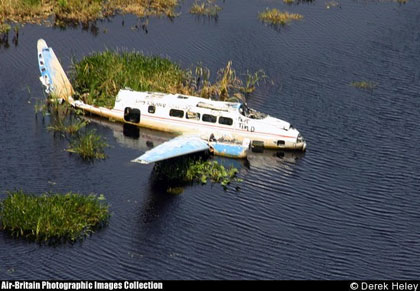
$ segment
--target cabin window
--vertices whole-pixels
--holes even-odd
[[[156,107],[154,105],[150,105],[148,108],[148,113],[155,113]]]
[[[179,94],[178,99],[188,99],[188,97],[186,96],[180,95]]]
[[[198,120],[200,120],[200,113],[193,112],[189,111],[187,111],[186,116],[187,119]]]
[[[216,123],[217,117],[213,115],[208,114],[204,114],[202,118],[203,121],[206,122]]]
[[[140,121],[140,117],[141,113],[139,109],[135,108],[126,107],[124,110],[124,120],[128,122],[137,123],[141,122]]]
[[[285,145],[285,141],[283,140],[278,140],[277,142],[277,146],[280,146]]]
[[[219,124],[228,125],[229,125],[229,126],[233,124],[233,119],[226,117],[219,117]]]
[[[171,109],[169,113],[170,116],[174,117],[183,118],[184,114],[184,111],[175,109]]]

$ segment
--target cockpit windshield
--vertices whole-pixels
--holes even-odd
[[[263,119],[267,117],[267,114],[262,113],[250,108],[245,104],[241,104],[239,108],[239,110],[240,114],[246,117],[253,119]]]

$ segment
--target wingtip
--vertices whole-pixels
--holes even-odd
[[[143,160],[137,159],[133,159],[135,160],[131,160],[131,162],[136,163],[145,164],[149,164],[149,162]]]

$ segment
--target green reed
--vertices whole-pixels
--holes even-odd
[[[108,206],[104,201],[103,195],[84,195],[70,192],[65,194],[51,193],[45,193],[39,196],[26,193],[21,190],[8,192],[8,196],[4,200],[0,202],[0,218],[2,229],[8,232],[15,237],[21,237],[40,242],[52,242],[75,241],[83,238],[89,235],[101,227],[107,224],[110,216]]]

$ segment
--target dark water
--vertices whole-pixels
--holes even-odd
[[[37,193],[50,190],[104,193],[111,205],[112,217],[109,226],[81,243],[49,247],[10,238],[0,233],[0,279],[135,279],[144,278],[179,279],[417,279],[420,272],[420,145],[420,2],[412,0],[404,6],[390,1],[341,1],[341,8],[326,9],[323,1],[286,7],[288,11],[303,13],[305,19],[278,30],[257,21],[257,12],[267,7],[285,7],[281,1],[252,1],[230,0],[220,4],[224,8],[217,21],[194,17],[186,13],[190,0],[182,7],[183,14],[172,22],[166,19],[151,19],[147,32],[130,29],[138,22],[134,17],[126,16],[98,23],[98,34],[79,29],[62,30],[27,24],[20,32],[19,45],[0,49],[0,198],[4,198],[7,190],[18,188]],[[272,152],[250,156],[249,168],[237,161],[222,161],[240,166],[241,189],[225,191],[218,185],[188,187],[182,195],[174,196],[161,193],[151,186],[150,175],[152,167],[129,163],[145,150],[147,141],[157,142],[168,137],[144,130],[137,141],[123,136],[121,125],[102,122],[90,125],[107,138],[112,147],[107,151],[109,159],[89,165],[64,151],[66,141],[54,136],[45,129],[49,119],[34,115],[34,102],[43,98],[36,59],[36,40],[43,37],[61,59],[64,67],[69,68],[71,56],[79,59],[93,51],[119,48],[166,56],[186,67],[201,61],[214,72],[231,60],[237,71],[264,69],[274,82],[275,86],[263,85],[248,101],[252,107],[289,121],[302,132],[309,144],[305,155],[289,153],[275,157]],[[372,92],[350,87],[351,81],[365,81],[378,83]]]

